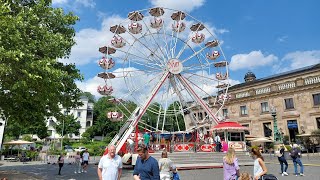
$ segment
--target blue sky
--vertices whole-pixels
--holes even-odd
[[[76,32],[76,38],[77,45],[72,49],[72,53],[69,59],[61,59],[60,61],[68,63],[75,63],[86,79],[82,82],[78,82],[78,86],[84,91],[88,91],[99,97],[95,87],[103,82],[96,77],[97,73],[102,71],[96,62],[103,56],[98,51],[99,47],[109,44],[110,38],[112,35],[108,28],[112,25],[119,23],[126,19],[129,12],[159,6],[184,11],[208,26],[222,43],[221,46],[226,58],[230,62],[229,69],[230,79],[232,84],[243,82],[244,74],[250,70],[256,74],[257,78],[263,78],[268,76],[318,63],[320,63],[320,26],[319,22],[320,16],[320,1],[316,0],[301,1],[295,0],[270,0],[266,1],[258,0],[226,0],[222,1],[212,0],[151,0],[147,1],[117,0],[53,0],[53,7],[61,7],[67,11],[72,11],[81,19],[75,26]]]

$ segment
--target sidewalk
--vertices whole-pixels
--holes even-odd
[[[301,160],[304,166],[311,166],[320,167],[320,154],[318,153],[311,153],[307,154],[306,153],[302,154]],[[264,158],[265,158],[265,162],[268,164],[279,164],[278,158],[272,154],[263,154]],[[287,159],[287,161],[289,165],[293,165],[292,159]]]
[[[46,163],[42,161],[38,161],[22,162],[16,162],[4,161],[0,161],[0,168],[6,166],[22,166],[33,165],[37,165],[46,164]]]

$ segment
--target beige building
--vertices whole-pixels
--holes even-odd
[[[320,128],[320,64],[315,65],[287,72],[260,79],[256,79],[255,75],[251,72],[248,72],[245,76],[245,82],[231,87],[228,90],[232,98],[226,102],[225,106],[222,112],[226,120],[236,121],[245,126],[248,126],[250,130],[249,133],[256,136],[271,136],[273,139],[274,133],[275,118],[272,115],[272,111],[276,118],[277,125],[279,132],[277,132],[283,136],[289,136],[290,141],[295,141],[297,134],[310,133],[314,130]]]

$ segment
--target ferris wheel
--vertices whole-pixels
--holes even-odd
[[[123,117],[124,113],[119,111],[109,112],[107,117],[115,121],[128,119],[119,133],[117,140],[127,135],[128,128],[139,123],[150,126],[151,130],[164,132],[167,122],[179,124],[178,121],[184,121],[184,130],[179,127],[175,131],[185,131],[218,123],[224,120],[222,111],[224,103],[230,98],[228,94],[229,81],[228,62],[217,38],[206,25],[185,12],[166,8],[158,7],[140,10],[128,13],[128,18],[118,24],[111,25],[110,30],[113,34],[112,38],[107,41],[107,45],[98,49],[104,55],[99,62],[100,67],[105,70],[97,75],[105,80],[105,84],[98,87],[98,92],[103,95],[115,95],[119,92],[125,92],[123,96],[111,100],[119,105],[123,104],[122,99],[131,100],[137,104],[137,108],[131,113],[130,117]],[[143,117],[145,113],[157,115],[157,122],[151,126]],[[123,82],[123,86],[119,86],[119,81]]]

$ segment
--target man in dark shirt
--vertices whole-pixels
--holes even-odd
[[[148,152],[148,148],[144,145],[140,145],[137,150],[139,157],[138,157],[135,165],[133,174],[134,180],[160,180],[160,176],[158,163],[156,159],[151,156],[150,155]]]

